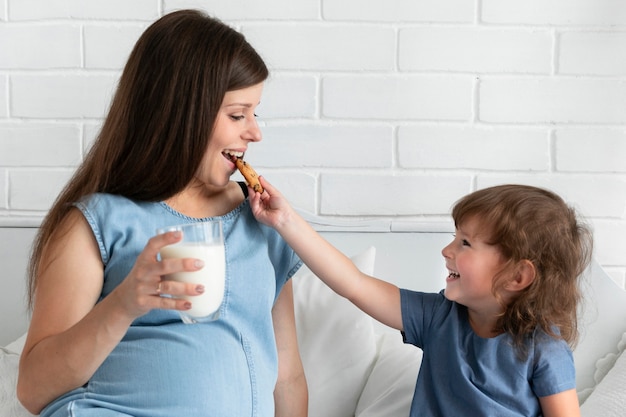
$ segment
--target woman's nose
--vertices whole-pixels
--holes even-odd
[[[248,124],[248,125],[244,134],[244,139],[255,142],[258,142],[262,140],[262,134],[260,128],[256,119],[252,119]]]

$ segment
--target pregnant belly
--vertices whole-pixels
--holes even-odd
[[[182,324],[136,328],[131,329],[132,333],[116,348],[90,380],[86,389],[89,398],[118,406],[132,415],[153,417],[163,415],[207,416],[207,410],[211,410],[210,415],[226,415],[251,416],[255,394],[246,353],[239,340],[226,332],[212,331],[208,334],[202,334],[196,326]]]

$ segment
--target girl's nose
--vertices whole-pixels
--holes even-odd
[[[452,254],[451,251],[451,247],[452,243],[449,244],[443,248],[441,252],[444,258],[448,259],[451,258]]]

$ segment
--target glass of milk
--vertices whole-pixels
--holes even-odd
[[[165,227],[157,230],[158,234],[174,231],[182,231],[182,239],[175,244],[161,248],[160,253],[161,259],[182,258],[190,258],[199,259],[204,262],[204,266],[199,270],[191,272],[178,272],[164,276],[163,279],[204,285],[205,290],[202,294],[190,296],[179,296],[193,303],[191,309],[180,313],[182,321],[187,324],[217,320],[219,316],[219,310],[223,299],[225,284],[225,254],[222,221],[203,221],[201,222]]]

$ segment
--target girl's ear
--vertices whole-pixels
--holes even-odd
[[[505,288],[510,291],[520,291],[526,288],[534,282],[536,275],[536,270],[534,264],[529,260],[525,259],[520,261],[516,267],[513,275],[511,279],[507,284]]]

